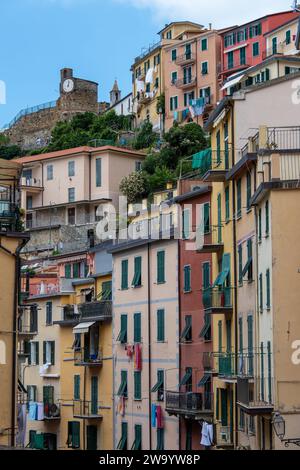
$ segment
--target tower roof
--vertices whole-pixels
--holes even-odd
[[[120,91],[118,85],[117,80],[115,80],[114,83],[113,87],[111,91],[118,92]]]

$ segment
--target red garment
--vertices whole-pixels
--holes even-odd
[[[141,344],[137,343],[135,346],[135,368],[137,371],[141,371],[142,369],[142,353]]]
[[[126,348],[126,352],[128,357],[131,359],[134,353],[134,346],[130,345],[127,345]]]
[[[159,404],[156,408],[157,427],[157,429],[163,429],[164,427],[164,420],[162,410],[162,408]]]

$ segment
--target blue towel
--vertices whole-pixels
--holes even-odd
[[[156,405],[154,404],[152,404],[151,415],[151,419],[152,427],[155,428],[156,426]]]
[[[37,403],[33,402],[30,402],[29,405],[29,420],[34,421],[37,419]]]

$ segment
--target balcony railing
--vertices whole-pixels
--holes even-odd
[[[232,287],[224,287],[222,288],[208,288],[203,290],[202,297],[204,308],[211,311],[211,313],[221,313],[224,311],[232,311]]]
[[[244,377],[237,377],[237,401],[240,406],[251,414],[256,415],[265,413],[272,412],[274,405],[274,381],[272,377],[255,377],[251,379]]]
[[[196,227],[196,251],[203,253],[220,253],[223,251],[224,245],[222,241],[222,225],[216,226],[209,225],[208,227],[202,226]],[[207,291],[206,294],[207,296]]]
[[[35,188],[41,188],[42,184],[40,179],[32,178],[22,177],[21,180],[21,186]]]
[[[74,400],[73,403],[73,414],[74,418],[91,419],[96,418],[101,420],[102,416],[99,412],[99,404],[98,402],[79,400]]]
[[[97,352],[93,352],[88,348],[79,348],[74,350],[74,365],[77,366],[102,366],[102,351],[100,350]]]
[[[267,147],[271,150],[300,150],[300,127],[294,127],[280,127],[268,128],[267,133]]]
[[[182,55],[177,57],[176,61],[175,61],[177,65],[186,65],[186,64],[195,62],[196,58],[196,54],[194,53],[186,53]]]
[[[59,420],[61,416],[60,411],[60,405],[56,403],[45,403],[44,406],[44,419],[47,420]]]
[[[0,204],[0,231],[16,231],[19,218],[17,207],[16,205],[8,201],[1,199]]]
[[[176,392],[167,391],[166,396],[166,409],[170,411],[188,413],[194,414],[201,413],[211,413],[213,409],[213,402],[211,393]]]
[[[236,354],[228,353],[223,353],[225,354],[220,354],[218,357],[218,362],[217,371],[219,376],[226,377],[234,377],[236,376],[235,355]]]
[[[106,320],[104,319],[110,320],[112,317],[112,300],[101,300],[103,301],[88,302],[78,305],[78,309],[82,319],[89,318],[96,318]]]
[[[242,61],[238,60],[232,62],[228,62],[227,59],[223,65],[223,67],[222,71],[225,72],[233,70],[237,70],[247,68],[251,65],[251,58],[246,57],[245,60]]]
[[[276,47],[271,47],[266,49],[262,52],[262,56],[263,60],[274,55],[283,55],[285,50],[286,44],[282,42],[277,44]]]
[[[196,77],[185,77],[187,78],[177,79],[178,80],[174,81],[174,85],[178,88],[185,88],[194,87],[196,84]]]
[[[46,295],[51,294],[59,293],[60,291],[60,286],[56,284],[48,284],[42,283],[40,284],[34,284],[30,286],[30,296]]]

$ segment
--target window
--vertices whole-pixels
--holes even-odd
[[[239,409],[239,430],[244,431],[245,427],[245,412],[241,409]]]
[[[259,277],[259,306],[261,313],[263,310],[263,281],[262,274],[260,274]]]
[[[68,188],[68,202],[74,202],[75,200],[75,188]]]
[[[30,307],[30,332],[38,333],[38,312],[37,305],[34,305]]]
[[[127,290],[128,288],[128,261],[127,259],[121,261],[121,289],[123,290]]]
[[[102,160],[101,158],[97,158],[96,161],[96,187],[101,187],[102,183]]]
[[[68,208],[68,225],[75,225],[76,223],[76,212],[75,208]]]
[[[118,450],[127,450],[128,442],[128,425],[126,422],[122,422],[121,427],[121,437],[117,447]]]
[[[33,200],[32,196],[27,196],[26,199],[26,208],[27,210],[31,210],[33,206]]]
[[[247,210],[249,211],[251,207],[250,205],[251,197],[251,173],[248,172],[247,175],[247,183],[246,192]]]
[[[227,68],[230,69],[234,67],[234,55],[233,51],[229,51],[231,52],[228,52],[227,57]]]
[[[68,424],[68,438],[67,442],[68,448],[80,448],[80,422],[73,421],[69,421]]]
[[[43,344],[43,364],[47,364],[54,365],[55,363],[55,341],[44,341]]]
[[[243,269],[242,252],[242,245],[241,243],[238,247],[238,273],[239,285],[242,285],[243,283],[243,274],[242,276]]]
[[[171,52],[171,57],[172,61],[176,61],[177,57],[177,50],[175,49],[174,48]]]
[[[164,309],[161,309],[157,310],[157,341],[160,342],[164,342],[165,340],[165,313]]]
[[[156,393],[157,391],[157,401],[164,401],[164,370],[160,369],[158,369],[157,372],[157,380],[156,384],[152,387],[151,391],[152,393]]]
[[[240,65],[246,65],[246,48],[244,47],[240,49]]]
[[[269,201],[266,201],[265,206],[265,236],[268,237],[269,235]]]
[[[46,303],[46,324],[47,326],[52,325],[52,302],[50,301]]]
[[[190,105],[190,101],[193,100],[194,100],[195,96],[195,92],[194,91],[189,93],[184,93],[184,106],[187,107]]]
[[[262,30],[261,23],[258,23],[258,24],[251,26],[250,25],[249,32],[249,37],[251,38],[256,37],[262,34]]]
[[[70,279],[71,279],[72,275],[72,265],[70,264],[66,264],[65,267],[65,278]]]
[[[172,32],[170,29],[166,34],[166,39],[172,39]]]
[[[117,342],[118,341],[122,344],[127,343],[127,314],[121,314],[120,321],[120,332],[117,338]]]
[[[74,375],[74,400],[80,400],[80,375]]]
[[[270,309],[271,304],[270,291],[270,271],[268,268],[266,271],[266,305],[267,309]]]
[[[74,263],[73,266],[73,278],[76,279],[80,278],[80,263]]]
[[[272,54],[277,54],[277,37],[274,37],[272,40]]]
[[[121,373],[121,381],[117,394],[117,396],[121,397],[121,396],[126,398],[128,397],[128,393],[127,376],[127,370],[122,370]]]
[[[241,185],[241,180],[240,178],[237,182],[237,216],[239,219],[242,215],[242,202]]]
[[[137,172],[142,170],[142,162],[138,161],[136,161],[135,164],[135,171]]]
[[[140,400],[142,399],[141,386],[141,371],[134,371],[134,400]]]
[[[30,354],[28,362],[29,365],[39,365],[39,342],[30,342]]]
[[[141,343],[141,313],[139,312],[134,314],[134,343]]]
[[[204,210],[203,208],[204,214],[204,234],[209,234],[210,232],[210,204],[208,203],[204,203]]]
[[[160,54],[158,54],[154,56],[154,66],[156,66],[160,64]]]
[[[222,350],[222,320],[219,320],[218,323],[218,350],[221,354]]]
[[[262,211],[260,207],[258,214],[258,242],[261,242],[262,240]]]
[[[222,243],[222,207],[221,194],[218,194],[217,201],[217,211],[218,229],[218,242],[219,244]]]
[[[242,354],[243,354],[243,318],[241,317],[240,316],[238,324],[239,340],[239,353]]]
[[[221,141],[220,132],[218,129],[216,136],[216,141],[217,153],[216,158],[217,156],[217,164],[218,166],[221,162]]]
[[[249,434],[255,434],[255,417],[250,415],[249,416]]]
[[[170,110],[173,111],[177,109],[178,109],[178,97],[176,96],[170,98]]]
[[[206,51],[208,48],[208,42],[207,38],[205,38],[201,40],[201,49],[202,51]]]
[[[189,239],[190,235],[190,211],[189,209],[185,209],[182,213],[182,227],[183,225],[182,236],[184,240],[185,240]]]
[[[231,351],[231,321],[230,319],[226,319],[226,349],[227,353],[230,353]]]
[[[68,164],[68,176],[71,177],[75,176],[75,161],[69,161]]]
[[[287,30],[286,33],[286,45],[289,45],[291,42],[291,30]]]
[[[230,189],[228,185],[225,190],[225,218],[226,222],[229,222],[230,220],[230,199],[229,201],[230,195]]]
[[[259,56],[260,53],[259,48],[259,43],[257,42],[255,43],[253,43],[252,49],[253,57]]]
[[[136,287],[140,287],[142,284],[142,257],[140,256],[134,258],[134,276],[132,282],[132,286],[136,288]]]
[[[184,267],[184,292],[187,293],[191,292],[191,266],[189,265],[185,266]]]
[[[192,370],[193,372],[192,367],[186,367],[185,371],[185,375],[182,378],[179,384],[179,387],[181,387],[185,386],[186,388],[186,392],[191,392],[192,390]]]
[[[191,59],[191,44],[186,44],[185,49],[185,56],[187,60]]]
[[[175,71],[171,73],[171,83],[174,84],[175,84],[175,83],[177,80],[178,76],[177,71]]]
[[[208,73],[208,62],[206,61],[202,63],[201,70],[202,75],[207,75]]]
[[[247,319],[248,333],[248,371],[251,376],[253,373],[253,363],[254,359],[253,352],[253,319],[252,315],[249,315]]]
[[[44,405],[52,405],[54,402],[54,387],[52,386],[43,386],[43,401]]]
[[[192,67],[185,67],[183,70],[183,83],[186,84],[191,83],[192,79]]]
[[[253,279],[253,272],[252,245],[252,240],[250,237],[247,241],[247,261],[245,266],[243,269],[242,274],[242,278],[244,278],[248,273],[248,281],[252,281]]]
[[[37,400],[37,386],[35,385],[28,385],[27,388],[27,397],[29,402],[36,402]]]
[[[48,181],[53,180],[53,165],[47,165],[47,179]]]
[[[157,445],[156,450],[164,450],[164,429],[162,428],[158,428],[157,431]]]
[[[131,450],[142,450],[142,425],[138,424],[136,424],[134,428],[134,442],[132,446]]]
[[[157,282],[158,284],[166,282],[165,281],[165,251],[158,251],[157,254]]]
[[[185,326],[181,335],[180,339],[184,342],[191,342],[192,340],[192,316],[190,315],[186,315],[185,318]]]

